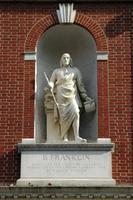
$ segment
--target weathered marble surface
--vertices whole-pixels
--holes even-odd
[[[82,76],[78,68],[74,67],[72,64],[72,59],[70,55],[71,54],[65,53],[61,56],[60,63],[60,67],[54,70],[49,81],[47,76],[45,72],[44,71],[45,78],[47,81],[48,86],[52,96],[54,103],[53,118],[52,116],[48,114],[48,109],[51,110],[52,108],[52,102],[50,98],[50,94],[45,90],[46,93],[44,103],[45,108],[47,115],[47,137],[49,134],[49,128],[51,132],[52,131],[53,137],[54,137],[54,132],[53,134],[52,127],[54,128],[55,133],[58,125],[58,132],[60,133],[56,134],[60,137],[61,141],[68,142],[69,144],[69,141],[73,140],[77,143],[86,143],[87,141],[86,139],[81,137],[79,133],[80,121],[80,111],[82,108],[84,104],[85,106],[85,111],[90,112],[95,111],[95,104],[94,99],[92,99],[87,96],[87,92],[84,86],[83,79],[82,81]],[[54,143],[54,138],[51,138],[48,139],[53,143]],[[56,126],[55,128],[53,127]]]
[[[122,186],[118,185],[120,186],[100,187],[63,187],[65,188],[59,187],[50,187],[52,186],[46,187],[31,187],[33,186],[26,187],[6,186],[1,186],[0,189],[0,198],[10,200],[15,199],[19,199],[23,200],[28,199],[45,199],[49,200],[54,199],[60,200],[64,199],[68,199],[72,200],[77,199],[88,200],[86,199],[101,200],[106,199],[111,200],[115,199],[120,200],[132,200],[133,198],[133,186]]]
[[[71,144],[67,145],[68,144],[59,145],[37,144],[39,145],[34,144],[28,145],[30,144],[20,144],[19,148],[21,152],[21,176],[17,183],[18,186],[26,186],[30,185],[39,186],[48,186],[49,184],[53,187],[56,186],[65,187],[69,187],[69,186],[73,187],[77,186],[78,187],[97,186],[106,185],[114,185],[116,181],[112,179],[112,168],[111,155],[113,144],[111,143],[93,143],[91,144],[74,144],[76,145]]]

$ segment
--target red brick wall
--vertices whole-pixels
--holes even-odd
[[[33,136],[34,126],[34,76],[35,70],[33,61],[24,61],[24,52],[27,50],[34,51],[36,43],[43,32],[47,30],[50,26],[54,26],[58,22],[56,16],[55,11],[58,7],[58,4],[31,3],[33,4],[11,3],[0,3],[0,10],[0,83],[0,156],[0,184],[9,184],[15,182],[19,175],[20,158],[17,152],[16,147],[17,143],[21,141],[21,138],[28,138]],[[87,29],[92,34],[96,41],[97,46],[97,50],[104,51],[108,51],[109,55],[109,61],[98,61],[98,103],[99,137],[110,137],[116,146],[113,156],[113,177],[121,184],[128,184],[133,183],[133,150],[132,111],[132,49],[131,45],[132,39],[132,17],[131,19],[133,4],[131,3],[122,4],[112,3],[105,3],[91,4],[76,4],[77,13],[75,23]]]

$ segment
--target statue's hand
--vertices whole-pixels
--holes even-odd
[[[84,103],[84,108],[86,112],[87,113],[96,111],[96,105],[95,100],[88,97],[86,97],[86,101]]]
[[[50,90],[53,90],[54,86],[53,82],[49,82],[49,84],[48,85]]]
[[[85,101],[94,102],[95,100],[88,97],[88,95],[85,99]]]

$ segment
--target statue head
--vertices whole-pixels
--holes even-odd
[[[66,67],[70,66],[71,68],[72,64],[72,59],[70,55],[71,54],[65,53],[61,56],[60,63],[60,67]]]

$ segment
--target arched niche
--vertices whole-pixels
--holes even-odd
[[[44,71],[46,72],[49,78],[51,77],[52,71],[56,68],[60,67],[59,63],[61,55],[66,52],[70,53],[73,60],[73,65],[81,71],[83,78],[84,83],[89,97],[93,98],[97,101],[97,72],[96,51],[96,47],[95,40],[89,32],[83,28],[77,25],[71,24],[73,25],[65,25],[57,25],[47,30],[42,36],[38,42],[37,47],[36,75],[35,79],[36,87],[36,93],[35,100],[36,104],[35,109],[35,137],[38,142],[43,142],[46,137],[46,118],[44,110],[44,88],[47,84],[44,75]],[[83,112],[81,113],[80,126],[80,133],[81,137],[85,138],[91,141],[97,139],[98,135],[98,117],[97,112],[87,114],[87,113]]]

